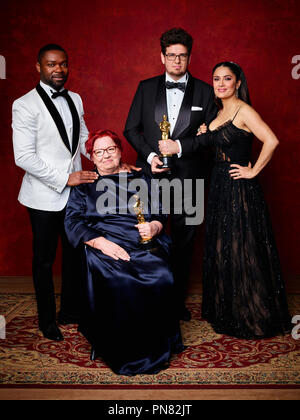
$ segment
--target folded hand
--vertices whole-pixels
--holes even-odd
[[[245,167],[237,164],[233,164],[229,166],[232,168],[235,168],[229,171],[231,177],[236,180],[237,179],[250,179],[255,177],[256,176],[252,168],[252,166],[250,162],[249,163],[247,167]]]
[[[162,173],[168,171],[170,170],[167,168],[159,168],[159,166],[163,165],[163,163],[159,158],[158,156],[154,156],[152,160],[151,167],[151,169],[152,173],[156,174],[157,173]]]
[[[169,140],[160,140],[159,143],[159,148],[160,152],[164,155],[170,155],[177,154],[181,151],[180,150],[178,143],[176,141],[168,139]]]
[[[67,184],[69,186],[77,186],[84,183],[92,183],[99,178],[98,173],[91,171],[78,171],[69,175],[69,178]]]
[[[206,133],[208,129],[205,123],[203,123],[199,128],[197,134],[197,136],[201,135]]]
[[[95,248],[100,250],[104,254],[114,259],[114,260],[118,260],[120,259],[126,261],[130,261],[130,257],[128,253],[121,247],[115,243],[106,239],[104,237],[100,237],[88,242]]]
[[[122,163],[121,165],[120,172],[127,172],[131,173],[133,171],[131,170],[137,171],[141,171],[142,168],[139,168],[133,165],[126,163]]]
[[[151,238],[159,234],[162,228],[162,224],[160,222],[156,221],[151,221],[153,222],[147,222],[135,225],[135,226],[139,231],[140,236],[143,238]]]

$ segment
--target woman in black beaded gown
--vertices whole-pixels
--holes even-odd
[[[209,129],[204,125],[199,128],[198,137],[181,139],[184,157],[185,143],[190,142],[193,153],[201,152],[202,146],[213,146],[215,150],[215,162],[212,173],[209,197],[206,214],[206,229],[203,274],[203,303],[202,312],[203,318],[209,321],[217,333],[248,339],[265,338],[287,333],[291,330],[291,323],[275,240],[273,234],[269,214],[257,176],[270,160],[278,143],[277,137],[251,106],[246,79],[240,66],[232,62],[223,62],[215,66],[213,73],[213,82],[216,99],[219,109],[216,119],[210,122]],[[261,152],[254,166],[250,164],[253,136],[263,143]],[[160,143],[160,151],[165,154],[177,152],[175,142],[168,140]]]
[[[202,316],[211,323],[216,332],[246,339],[265,338],[290,332],[291,320],[288,310],[284,284],[281,274],[279,259],[266,203],[257,176],[270,160],[278,143],[276,136],[250,105],[247,83],[243,72],[240,66],[231,62],[223,62],[214,67],[213,74],[214,90],[219,107],[219,112],[215,120],[211,122],[207,133],[199,139],[202,144],[215,146],[215,159],[206,214],[206,235],[203,274],[203,301]],[[250,165],[252,142],[254,136],[264,143],[261,152],[254,166]]]

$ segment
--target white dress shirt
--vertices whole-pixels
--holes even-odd
[[[181,107],[184,96],[184,92],[177,88],[171,89],[166,89],[166,93],[167,107],[170,126],[170,135],[172,136],[173,131],[175,127]],[[178,80],[172,79],[170,75],[166,72],[166,81],[178,83],[187,83],[188,79],[188,72],[183,77]],[[148,155],[147,162],[151,165],[153,158],[158,155],[153,152]],[[182,149],[180,141],[176,140],[179,146],[179,152],[177,155],[179,159],[182,154]]]
[[[170,130],[171,137],[176,124],[180,110],[184,96],[184,91],[183,93],[180,89],[174,88],[172,89],[166,89],[167,107],[168,110],[169,122],[171,126]],[[187,83],[188,74],[186,73],[181,79],[177,80],[176,81],[172,79],[168,73],[166,73],[166,81],[168,81],[178,83]]]
[[[63,121],[68,137],[71,149],[72,151],[72,147],[73,125],[73,121],[71,112],[68,104],[65,98],[61,96],[58,97],[54,99],[53,100],[52,95],[57,91],[51,87],[40,81],[41,86],[46,92],[51,99],[59,113]],[[58,91],[62,91],[65,89],[63,88]]]

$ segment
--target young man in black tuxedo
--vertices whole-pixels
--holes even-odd
[[[137,166],[142,167],[145,172],[160,178],[165,177],[169,179],[192,180],[203,178],[205,165],[203,155],[198,149],[196,135],[199,128],[203,123],[209,124],[216,114],[216,106],[212,87],[206,83],[193,77],[187,70],[190,63],[193,38],[184,30],[180,28],[174,28],[161,35],[161,60],[165,68],[165,74],[140,82],[131,106],[127,120],[124,134],[128,141],[138,153]],[[171,234],[173,243],[172,266],[177,294],[178,312],[181,319],[190,320],[191,316],[184,303],[186,295],[191,263],[196,226],[186,224],[186,214],[174,214],[174,208],[171,212]],[[167,173],[168,169],[161,169],[162,162],[159,158],[159,141],[162,137],[159,125],[163,118],[167,114],[170,125],[170,139],[166,142],[168,149],[173,155],[172,174]],[[195,195],[194,189],[191,195]]]

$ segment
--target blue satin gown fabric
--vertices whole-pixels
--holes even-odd
[[[174,310],[173,277],[169,267],[170,240],[164,232],[156,238],[157,249],[153,252],[141,249],[139,245],[139,234],[136,227],[137,219],[134,213],[121,214],[120,210],[126,208],[129,200],[136,191],[130,191],[129,182],[136,179],[143,180],[151,190],[150,179],[140,172],[134,172],[130,174],[124,173],[102,177],[93,184],[82,184],[71,191],[66,213],[65,226],[68,237],[74,247],[91,239],[102,236],[124,248],[130,255],[130,261],[115,260],[105,255],[100,251],[87,245],[84,246],[85,260],[85,292],[83,297],[84,313],[79,329],[92,345],[96,352],[111,368],[115,373],[123,375],[154,374],[167,367],[172,353],[180,353],[183,349],[179,323]],[[102,194],[111,194],[116,200],[117,214],[100,214],[96,209]],[[148,198],[149,210],[145,215],[146,221],[157,220],[165,224],[166,216],[150,214],[150,193]],[[98,181],[113,183],[104,191],[99,191]],[[120,193],[127,194],[127,201],[119,199]]]

